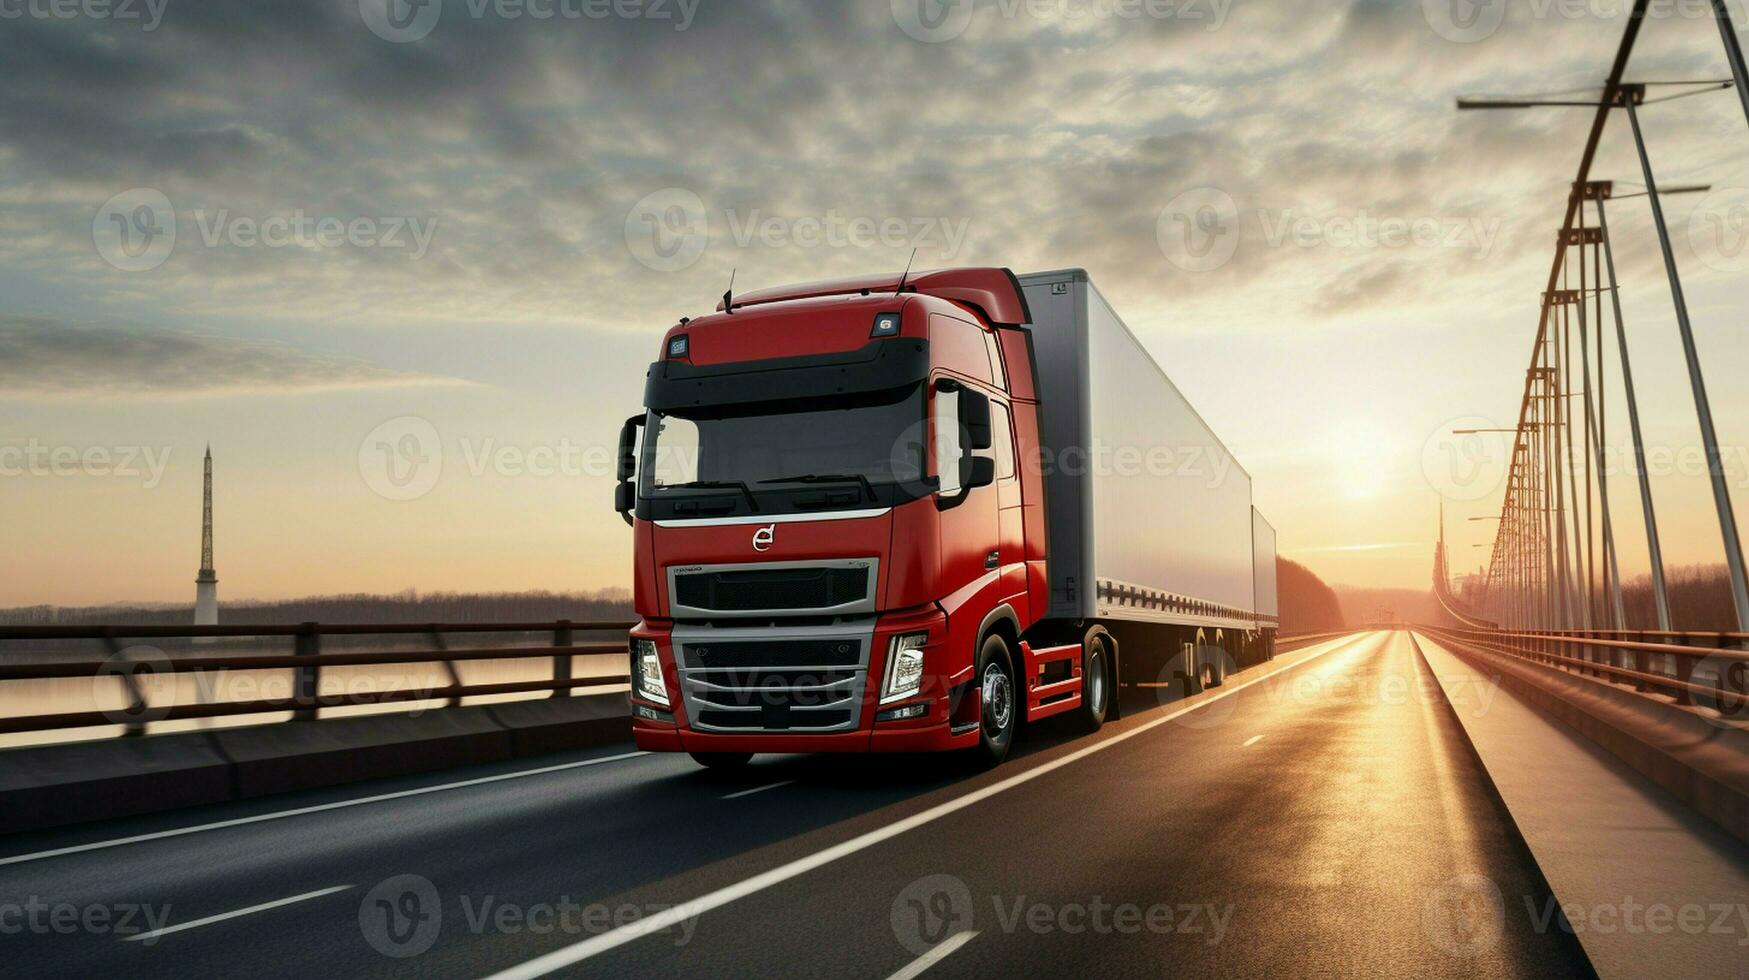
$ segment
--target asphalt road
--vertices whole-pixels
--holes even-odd
[[[1245,672],[1210,694],[1130,713],[1091,738],[1047,722],[999,770],[971,776],[939,758],[772,757],[729,779],[700,770],[687,758],[610,750],[165,815],[0,840],[0,943],[8,975],[49,977],[570,976],[636,977],[1141,976],[1589,976],[1576,940],[1544,916],[1549,890],[1406,634],[1377,633],[1326,644],[1278,660],[1275,673]]]

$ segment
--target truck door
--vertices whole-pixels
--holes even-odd
[[[985,612],[1007,597],[1000,573],[1005,556],[1002,548],[998,501],[1000,481],[963,491],[957,474],[962,451],[957,404],[957,382],[948,381],[951,390],[942,390],[939,382],[932,386],[934,459],[933,468],[940,481],[940,496],[953,502],[940,512],[941,594],[958,597],[955,607],[969,606],[976,612],[971,624],[976,625]],[[995,435],[995,403],[992,399],[992,442]],[[963,592],[976,583],[977,589]]]
[[[992,440],[996,469],[996,481],[1002,592],[1005,598],[1010,596],[1023,623],[1031,621],[1026,594],[1028,587],[1024,534],[1023,497],[1016,465],[1016,452],[1009,406],[1001,402],[992,401]]]

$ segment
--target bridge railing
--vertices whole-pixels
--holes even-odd
[[[1669,697],[1684,707],[1703,703],[1731,717],[1742,718],[1749,702],[1745,695],[1749,673],[1749,634],[1720,632],[1592,630],[1588,631],[1515,631],[1441,627],[1420,627],[1429,633],[1455,639],[1479,648],[1631,688],[1642,695]]]
[[[1290,652],[1281,649],[1290,645],[1295,649],[1326,640],[1351,635],[1357,630],[1346,629],[1334,631],[1281,635],[1276,638],[1277,649],[1281,652]]]
[[[629,661],[625,673],[573,677],[574,656],[629,656],[625,639],[576,642],[578,633],[625,633],[633,622],[560,620],[543,622],[431,624],[152,626],[46,626],[0,627],[0,695],[10,682],[90,680],[95,703],[99,686],[116,685],[126,707],[0,715],[0,736],[123,725],[127,735],[144,734],[146,724],[291,712],[293,720],[314,720],[322,709],[370,707],[436,701],[459,707],[463,699],[545,695],[558,698],[582,689],[629,685]],[[285,696],[193,703],[152,704],[145,681],[151,676],[289,670],[291,683]],[[324,691],[322,681],[325,668],[402,667],[421,664],[442,664],[447,683],[363,691]],[[463,663],[524,660],[550,657],[550,677],[476,684],[463,682],[456,665]],[[83,653],[49,655],[12,652],[15,644],[32,642],[62,644],[68,641],[101,641],[109,656],[88,660]],[[201,651],[202,644],[268,639],[292,652]],[[387,638],[422,639],[421,648],[323,650],[325,639],[341,647]],[[520,634],[524,640],[503,646],[452,646],[451,639],[477,637],[483,634]],[[173,651],[128,642],[141,640],[184,641]],[[529,634],[543,634],[551,640],[537,645],[526,641]]]

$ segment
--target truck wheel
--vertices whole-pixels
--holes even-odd
[[[691,756],[697,763],[708,768],[722,770],[737,769],[746,765],[752,757],[752,753],[704,752],[691,752]]]
[[[986,639],[980,652],[976,673],[981,693],[979,744],[972,752],[978,765],[988,768],[1000,764],[1008,754],[1018,722],[1019,708],[1011,658],[1007,645],[1001,636],[993,634]]]
[[[1104,723],[1108,710],[1110,696],[1111,658],[1110,649],[1104,635],[1095,633],[1084,645],[1082,672],[1083,681],[1082,702],[1078,714],[1080,726],[1089,732],[1098,731]]]
[[[1188,697],[1201,694],[1204,690],[1201,642],[1194,644],[1184,644],[1182,675],[1184,680],[1184,696]]]

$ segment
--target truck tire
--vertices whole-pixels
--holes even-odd
[[[1204,647],[1206,642],[1205,635],[1202,630],[1197,630],[1194,641],[1182,644],[1184,662],[1182,666],[1184,682],[1184,696],[1189,697],[1201,694],[1205,690]]]
[[[992,634],[985,639],[979,654],[975,675],[980,688],[980,721],[978,746],[971,751],[975,764],[982,768],[991,768],[1001,763],[1009,752],[1018,723],[1020,710],[1012,658],[1006,642],[999,634]]]
[[[707,752],[693,752],[689,753],[697,763],[707,768],[722,770],[738,769],[745,766],[752,757],[752,753]]]
[[[1077,716],[1081,728],[1090,733],[1098,731],[1103,725],[1108,712],[1111,695],[1111,645],[1105,633],[1095,632],[1084,641],[1082,672],[1083,681],[1082,700]]]

